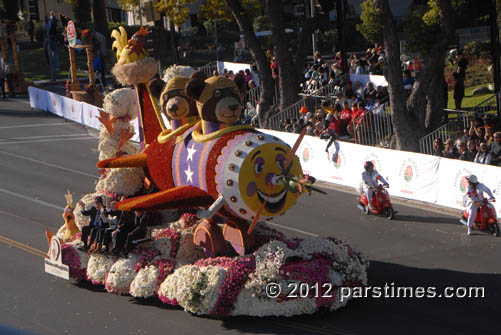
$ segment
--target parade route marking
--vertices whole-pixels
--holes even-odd
[[[37,139],[50,138],[70,137],[85,136],[93,136],[87,133],[82,133],[80,134],[76,134],[58,135],[50,135],[36,136],[22,137],[14,138],[10,138],[0,139],[0,141],[19,140]]]
[[[59,126],[70,125],[74,124],[69,122],[65,122],[63,123],[45,123],[37,124],[23,125],[5,126],[0,127],[0,129],[7,129],[18,128],[33,127],[52,126]]]
[[[265,222],[268,224],[279,227],[285,229],[297,232],[308,235],[314,237],[318,237],[319,235],[311,233],[305,231],[290,227],[286,226],[271,222]]]
[[[0,142],[0,145],[13,144],[36,143],[47,142],[61,141],[80,140],[87,140],[91,139],[96,140],[98,139],[89,135],[88,137],[67,138],[59,139],[36,140],[30,141],[25,141],[5,142]]]
[[[31,219],[8,212],[4,210],[0,210],[0,214],[2,214],[13,217],[19,219],[24,220],[31,223],[34,223],[41,226],[45,228],[56,228],[58,227],[53,227],[42,223]]]
[[[0,154],[4,154],[5,155],[14,157],[37,163],[51,167],[57,168],[63,170],[94,178],[95,179],[100,177],[95,175],[90,174],[80,171],[69,168],[63,167],[59,165],[54,164],[43,161],[38,160],[31,158],[19,155],[4,151],[0,151]]]
[[[11,246],[27,252],[40,257],[44,258],[48,254],[47,253],[41,250],[32,247],[24,243],[17,241],[13,240],[2,235],[0,235],[0,242]]]
[[[56,205],[54,205],[44,201],[36,199],[35,198],[24,195],[14,192],[1,188],[0,187],[0,192],[2,192],[16,197],[34,202],[42,205],[56,209],[62,211],[64,210],[64,208]]]

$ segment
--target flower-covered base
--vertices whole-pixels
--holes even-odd
[[[202,250],[192,242],[196,219],[191,214],[185,214],[176,222],[150,228],[151,240],[138,246],[125,259],[98,254],[89,256],[78,249],[79,242],[66,243],[63,248],[63,262],[70,266],[70,275],[77,280],[88,280],[95,284],[104,285],[109,293],[128,294],[140,298],[156,296],[164,303],[182,307],[187,311],[201,315],[231,316],[238,315],[265,316],[288,316],[313,313],[320,309],[334,310],[345,305],[348,300],[340,298],[339,287],[354,286],[363,286],[367,284],[366,261],[348,245],[333,238],[288,239],[281,233],[262,223],[257,226],[254,233],[257,241],[255,250],[244,256],[226,256],[206,259]]]

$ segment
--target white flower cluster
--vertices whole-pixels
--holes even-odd
[[[83,226],[87,226],[88,225],[90,221],[90,217],[82,215],[81,212],[82,210],[89,209],[94,203],[94,194],[90,193],[92,194],[88,194],[81,198],[81,201],[86,205],[82,208],[78,202],[77,203],[73,212],[74,213],[75,221],[76,226],[81,230]]]
[[[280,241],[272,241],[265,244],[258,249],[255,253],[256,267],[256,271],[250,275],[245,287],[248,290],[252,291],[253,297],[260,298],[266,298],[265,286],[271,282],[280,282],[280,268],[285,262],[286,258],[293,255],[293,250],[288,249],[286,244]]]
[[[122,89],[117,89],[106,95],[103,100],[103,107],[106,112],[112,117],[117,118],[121,118],[126,117],[132,120],[136,118],[137,114],[136,95],[135,90],[128,88],[120,88]]]
[[[211,309],[215,306],[219,295],[219,288],[226,274],[226,270],[216,266],[209,266],[201,268],[191,265],[185,265],[176,270],[174,273],[167,277],[165,281],[160,286],[159,293],[170,300],[176,299],[179,304],[187,311],[198,314],[208,314]]]
[[[130,196],[134,194],[141,189],[143,183],[144,173],[142,169],[132,168],[122,168],[118,169],[112,169],[108,170],[106,178],[99,180],[96,186],[96,190],[99,192],[110,192],[115,193],[121,195]]]
[[[153,296],[158,289],[157,277],[159,276],[159,270],[153,265],[151,265],[140,269],[136,276],[130,285],[130,289],[129,293],[134,297],[141,298],[147,298]]]
[[[92,283],[97,284],[104,284],[105,278],[107,273],[112,267],[114,263],[113,259],[101,254],[93,254],[90,258],[87,265],[87,277]]]
[[[231,314],[233,316],[243,315],[263,317],[266,316],[291,316],[303,314],[312,314],[317,311],[316,303],[314,298],[302,298],[290,300],[279,301],[276,299],[257,299],[254,295],[253,291],[245,288],[238,296]]]
[[[195,71],[196,70],[188,66],[177,65],[173,65],[164,70],[163,75],[163,81],[166,83],[172,78],[176,76],[190,77]]]
[[[139,257],[129,252],[127,259],[121,258],[113,264],[108,273],[106,280],[105,286],[108,291],[119,294],[128,294],[129,292],[130,285],[136,275],[135,268],[136,263],[139,261]]]
[[[105,111],[110,117],[116,119],[113,125],[113,134],[109,133],[105,126],[101,124],[100,137],[100,142],[98,146],[100,160],[115,157],[116,153],[121,150],[129,154],[134,154],[138,152],[138,148],[130,142],[125,143],[121,149],[119,145],[122,132],[133,132],[134,128],[129,121],[137,117],[137,111],[135,95],[135,91],[131,89],[125,88],[123,89],[118,89],[105,96],[103,106]],[[101,192],[109,192],[121,195],[130,196],[137,192],[143,185],[144,173],[142,168],[122,168],[120,169],[107,169],[105,178],[99,180],[96,186],[96,191]]]
[[[113,134],[110,134],[106,128],[102,124],[100,130],[100,141],[98,145],[99,155],[99,159],[102,160],[114,157],[117,152],[121,150],[129,154],[134,154],[139,151],[137,147],[132,142],[127,142],[123,145],[121,149],[119,147],[119,143],[122,132],[134,132],[134,127],[129,122],[117,120],[113,125]]]

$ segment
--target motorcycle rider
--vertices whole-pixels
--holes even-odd
[[[495,201],[495,197],[489,188],[484,184],[479,182],[477,177],[474,175],[470,175],[466,177],[469,183],[468,189],[466,194],[468,199],[467,203],[468,217],[467,223],[468,229],[467,234],[470,235],[472,234],[472,227],[474,223],[477,209],[479,205],[484,199],[483,194],[485,192],[490,196],[490,200]]]
[[[389,187],[388,182],[379,174],[377,170],[374,169],[374,164],[370,161],[364,162],[364,167],[365,171],[362,174],[362,183],[363,181],[362,189],[368,200],[368,204],[370,209],[375,210],[375,209],[372,203],[374,192],[378,185],[378,181],[380,181],[385,185],[383,186]]]

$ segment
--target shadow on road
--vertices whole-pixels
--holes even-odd
[[[406,215],[401,215],[400,213],[394,216],[393,221],[399,222],[398,221],[418,223],[428,223],[443,224],[447,224],[462,225],[459,221],[459,215],[457,219],[453,217],[433,216],[428,216]]]

